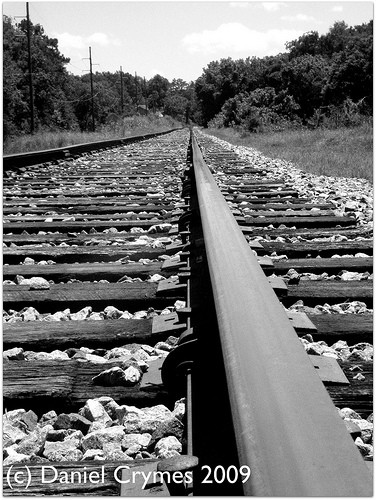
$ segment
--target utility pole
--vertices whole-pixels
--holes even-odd
[[[95,125],[94,108],[94,96],[93,83],[92,66],[91,47],[89,47],[89,51],[90,69],[90,76],[91,96],[91,104],[92,124],[92,130],[94,133],[95,129]]]
[[[29,4],[27,1],[26,4],[27,29],[28,54],[28,61],[29,83],[30,109],[30,133],[33,134],[34,132],[34,104],[33,87],[32,70],[31,47],[30,21],[29,10]]]
[[[147,94],[146,84],[146,80],[144,76],[143,80],[144,86],[144,96],[146,111],[148,111]]]
[[[89,47],[89,58],[84,58],[84,60],[85,60],[89,59],[90,67],[89,72],[90,70],[90,77],[91,97],[91,106],[92,124],[92,129],[93,133],[95,130],[95,126],[94,107],[94,98],[93,79],[92,69],[93,63],[92,65],[91,47]]]
[[[138,100],[138,96],[137,79],[137,74],[135,71],[135,93],[136,107],[136,111],[137,113]]]
[[[120,94],[121,102],[121,114],[123,114],[124,106],[123,89],[123,77],[122,66],[120,66],[120,90],[121,96]]]

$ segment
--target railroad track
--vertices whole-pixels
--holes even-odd
[[[4,494],[71,494],[143,496],[165,494],[291,496],[369,496],[371,489],[367,464],[372,452],[369,415],[372,411],[372,364],[366,354],[372,334],[372,280],[372,244],[370,232],[351,215],[337,216],[331,204],[306,198],[268,169],[256,167],[202,134],[189,140],[188,130],[183,130],[107,150],[56,160],[13,159],[16,169],[6,169],[4,179],[4,271],[4,406],[6,410]],[[316,314],[323,309],[354,308],[353,314]],[[362,273],[361,279],[340,280],[342,271]],[[15,480],[28,470],[30,485]],[[363,445],[363,459],[353,440],[361,438]],[[326,273],[337,279],[305,279]],[[334,406],[353,409],[342,411],[343,422]],[[301,313],[304,307],[312,308],[311,314]]]

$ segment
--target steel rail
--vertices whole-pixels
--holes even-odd
[[[54,149],[36,151],[18,154],[7,155],[3,156],[3,170],[5,171],[18,168],[55,160],[63,160],[72,155],[80,154],[98,149],[118,146],[142,140],[153,138],[157,136],[167,134],[176,130],[179,130],[183,127],[179,127],[162,132],[151,133],[147,134],[131,136],[124,138],[111,139],[72,145]]]
[[[194,134],[192,140],[193,164],[206,251],[216,310],[240,465],[248,465],[251,470],[251,478],[243,485],[244,495],[272,496],[372,496],[371,474],[357,449],[303,347],[284,310],[247,243],[203,158]]]

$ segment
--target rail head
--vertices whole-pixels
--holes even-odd
[[[194,133],[192,133],[192,155],[199,207],[219,329],[240,465],[249,465],[252,475],[243,487],[245,495],[268,496],[372,496],[371,474],[346,429],[277,297],[247,243],[203,158]]]

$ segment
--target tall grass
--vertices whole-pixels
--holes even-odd
[[[240,133],[231,128],[207,129],[208,133],[233,144],[251,147],[272,158],[279,158],[293,162],[300,169],[318,175],[363,178],[373,182],[373,132],[372,123],[368,122],[357,127],[349,128],[329,129],[319,128],[312,130],[288,130],[279,132],[254,134],[246,133]]]
[[[97,132],[59,131],[41,131],[31,135],[24,135],[10,138],[4,141],[3,148],[4,154],[12,154],[58,148],[76,144],[93,142],[103,140],[127,137],[133,135],[161,132],[183,125],[169,116],[161,117],[151,114],[146,116],[135,116],[127,117],[102,127],[97,127]]]

